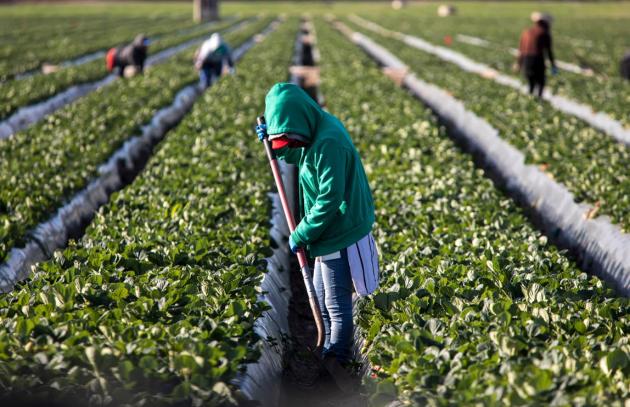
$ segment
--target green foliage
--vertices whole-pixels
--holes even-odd
[[[501,194],[467,156],[458,150],[432,116],[421,104],[384,77],[368,57],[324,23],[316,24],[321,60],[322,92],[327,98],[327,107],[345,123],[362,156],[376,199],[377,219],[375,234],[380,248],[383,275],[380,291],[360,303],[357,322],[362,330],[366,352],[375,371],[367,384],[372,393],[372,405],[384,405],[395,397],[413,405],[548,405],[621,405],[630,395],[629,365],[630,345],[629,300],[618,298],[596,278],[584,274],[530,225],[517,206]]]
[[[548,174],[567,187],[574,195],[577,202],[584,202],[593,205],[598,201],[601,206],[598,214],[606,214],[625,231],[630,230],[630,177],[626,168],[630,158],[630,148],[574,117],[555,110],[546,103],[542,103],[515,90],[492,82],[477,75],[465,72],[455,65],[406,45],[400,41],[391,39],[359,29],[393,52],[416,73],[419,78],[442,88],[464,103],[467,108],[487,121],[499,131],[499,135],[524,153],[529,163],[541,165]]]
[[[601,13],[606,7],[598,6],[601,15],[583,8],[570,11],[573,6],[559,5],[556,10],[550,10],[551,5],[545,5],[544,9],[552,12],[556,17],[552,30],[555,55],[557,59],[592,68],[596,74],[591,77],[564,71],[555,77],[548,76],[549,87],[555,93],[564,95],[593,107],[597,111],[605,112],[630,127],[630,82],[619,76],[619,63],[628,50],[627,38],[630,34],[627,9],[620,4],[616,13]],[[521,31],[530,26],[529,15],[533,10],[540,10],[541,6],[524,3],[522,8],[514,4],[500,5],[458,5],[458,14],[448,18],[437,18],[434,10],[416,8],[403,14],[395,13],[366,14],[367,17],[391,29],[418,36],[439,45],[444,45],[444,38],[450,36],[453,40],[451,47],[455,50],[506,73],[512,73],[512,67],[516,60],[508,49],[517,47]],[[492,42],[489,48],[475,46],[458,41],[457,34],[477,36]],[[485,12],[489,7],[493,7],[495,12]]]
[[[102,79],[108,74],[103,57],[91,62],[76,66],[68,67],[47,75],[37,74],[27,78],[16,80],[11,80],[0,84],[0,120],[7,118],[21,107],[30,105],[49,98],[73,85],[77,85]],[[149,52],[153,54],[191,39],[197,38],[206,33],[210,33],[225,28],[234,22],[230,21],[217,24],[210,27],[202,27],[198,29],[189,28],[182,33],[177,32],[183,28],[176,24],[177,30],[168,25],[169,32],[162,36],[150,45]],[[130,42],[140,28],[136,25],[132,27],[124,27],[126,35],[118,44],[110,39],[106,46],[122,45],[122,41]],[[163,31],[165,26],[163,20],[158,26]]]
[[[0,80],[4,81],[19,73],[38,68],[44,63],[58,63],[75,57],[130,41],[140,31],[152,36],[173,33],[184,28],[195,27],[190,13],[183,10],[176,11],[169,7],[127,7],[124,13],[119,12],[113,7],[104,10],[97,6],[78,7],[68,8],[48,5],[36,7],[7,7],[0,10],[0,35],[3,40],[0,49]]]
[[[148,122],[157,110],[171,103],[177,92],[185,86],[197,80],[197,74],[191,64],[193,49],[174,56],[166,62],[153,67],[143,75],[115,83],[97,91],[55,113],[39,124],[8,139],[0,141],[0,261],[4,260],[10,249],[15,246],[24,244],[27,232],[41,222],[45,220],[70,197],[86,185],[97,173],[98,167],[133,134],[140,132],[140,126]],[[226,40],[236,47],[269,24],[272,18],[268,16],[226,36]]]
[[[83,239],[38,267],[30,280],[0,299],[0,387],[5,395],[27,390],[33,395],[46,395],[53,399],[75,398],[90,401],[89,405],[162,405],[178,403],[198,405],[236,404],[239,396],[230,382],[244,365],[258,358],[257,338],[252,326],[267,306],[256,300],[267,254],[270,178],[258,176],[268,168],[261,147],[251,132],[253,118],[263,110],[264,94],[271,85],[286,78],[298,23],[292,20],[243,58],[237,76],[225,77],[207,92],[181,124],[167,137],[145,171],[130,187],[116,194],[109,205],[102,209]]]

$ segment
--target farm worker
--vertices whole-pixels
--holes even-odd
[[[622,60],[620,66],[620,72],[622,77],[628,80],[630,80],[630,51],[626,53],[626,54]]]
[[[200,48],[196,52],[194,57],[195,63],[195,68],[199,71],[200,85],[205,88],[211,85],[214,81],[220,77],[226,63],[230,68],[230,72],[234,73],[234,63],[232,59],[230,47],[224,41],[219,33],[214,33],[208,40],[204,41]]]
[[[378,283],[378,253],[371,231],[375,218],[372,196],[361,160],[344,126],[337,118],[325,111],[300,87],[287,83],[278,83],[271,88],[265,99],[265,113],[266,125],[257,126],[256,130],[261,141],[267,133],[277,157],[299,167],[299,188],[301,220],[289,239],[290,249],[295,253],[300,248],[306,248],[315,259],[313,280],[325,327],[325,342],[323,354],[326,361],[343,365],[350,360],[353,334],[352,300],[353,286],[358,295],[366,295],[375,290]]]
[[[554,58],[552,48],[552,40],[550,32],[550,25],[553,19],[550,15],[538,12],[534,12],[531,16],[534,26],[524,31],[521,36],[517,63],[518,68],[522,70],[529,83],[529,90],[530,94],[534,93],[536,86],[538,89],[538,96],[542,97],[546,79],[545,55],[547,56],[551,64],[552,74],[557,74],[557,69]]]
[[[107,67],[110,72],[117,68],[119,77],[123,77],[126,66],[131,66],[135,68],[135,72],[142,73],[147,55],[147,49],[151,41],[143,34],[138,34],[130,45],[120,48],[113,48],[108,51],[106,58]]]

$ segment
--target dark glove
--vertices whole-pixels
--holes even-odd
[[[553,76],[556,76],[558,73],[559,72],[557,67],[556,66],[552,66],[551,68],[551,72]]]
[[[291,251],[295,254],[298,252],[299,248],[298,246],[293,239],[291,235],[289,238],[289,246]]]
[[[256,132],[258,137],[260,141],[264,141],[262,140],[267,137],[267,126],[266,124],[256,125]]]

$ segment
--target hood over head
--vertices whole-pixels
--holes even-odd
[[[285,133],[289,133],[296,134],[303,137],[306,141],[311,142],[317,130],[319,123],[323,117],[324,113],[320,106],[303,90],[299,86],[288,83],[278,83],[272,87],[266,96],[265,103],[265,117],[267,124],[267,131],[270,136]]]
[[[218,33],[213,33],[210,38],[210,48],[214,50],[219,48],[220,46],[223,42],[223,40],[220,34]]]

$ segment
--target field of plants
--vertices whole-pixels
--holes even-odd
[[[377,209],[374,235],[380,250],[381,279],[378,291],[355,302],[356,349],[363,357],[362,397],[371,405],[600,405],[626,407],[630,396],[630,303],[625,296],[630,269],[613,285],[594,275],[575,247],[543,233],[536,212],[494,181],[501,177],[470,156],[438,115],[402,87],[399,73],[384,69],[337,28],[336,20],[368,37],[401,59],[417,77],[442,89],[498,131],[498,136],[525,154],[528,161],[573,194],[573,199],[595,207],[583,219],[616,224],[624,240],[618,247],[630,249],[630,148],[584,121],[526,95],[367,28],[357,17],[452,49],[509,74],[514,57],[510,52],[538,3],[456,3],[456,16],[437,18],[437,3],[413,4],[396,11],[387,3],[222,3],[220,22],[194,24],[189,3],[0,6],[0,123],[23,107],[47,100],[72,86],[107,77],[101,51],[129,41],[140,31],[154,38],[150,55],[219,31],[234,50],[255,39],[235,69],[201,94],[192,107],[150,152],[145,168],[101,206],[82,235],[31,268],[29,277],[0,295],[0,405],[47,400],[70,406],[156,406],[247,405],[257,398],[243,389],[252,365],[265,366],[266,353],[285,349],[288,337],[273,337],[261,324],[272,304],[262,301],[261,281],[275,273],[300,271],[273,269],[268,259],[279,243],[270,235],[273,183],[264,152],[252,128],[263,110],[265,94],[274,83],[287,81],[303,48],[296,45],[303,20],[314,23],[308,36],[318,69],[315,83],[328,111],[343,121],[363,161]],[[54,111],[39,122],[0,141],[0,281],[22,246],[39,241],[34,231],[95,180],[108,160],[174,101],[179,91],[197,82],[192,45],[150,67],[143,75],[116,80]],[[564,71],[549,80],[553,90],[629,125],[630,82],[618,77],[618,61],[630,46],[630,7],[623,3],[543,4],[556,19],[553,30],[557,59],[593,70],[593,75]],[[283,366],[270,366],[269,376],[281,381]],[[58,72],[42,74],[43,64],[59,65]],[[487,41],[481,46],[457,39],[472,37]],[[355,405],[342,397],[335,405]]]
[[[598,363],[627,366],[628,303],[579,270],[530,225],[517,207],[495,190],[491,182],[451,142],[428,111],[383,76],[360,51],[324,24],[319,24],[318,33],[322,62],[322,92],[328,96],[328,108],[342,119],[352,134],[364,135],[354,140],[364,157],[375,190],[378,224],[377,233],[387,277],[383,290],[361,305],[359,324],[365,330],[366,348],[376,372],[375,404],[398,396],[418,404],[452,401],[459,403],[564,403],[583,401],[587,404],[605,404],[628,397],[627,381],[622,372],[589,367]]]
[[[550,79],[550,87],[554,92],[562,94],[592,106],[596,111],[603,111],[622,121],[626,126],[630,125],[630,83],[619,77],[619,65],[622,57],[627,53],[630,46],[627,39],[630,33],[627,23],[629,12],[621,5],[572,4],[574,5],[544,7],[555,19],[552,28],[554,51],[557,59],[593,69],[593,75],[589,76],[561,70],[559,75]],[[510,74],[516,57],[509,50],[517,48],[520,32],[530,24],[528,20],[532,7],[523,5],[506,8],[503,12],[487,14],[476,4],[465,3],[458,6],[458,14],[448,18],[435,18],[434,10],[427,8],[417,8],[414,13],[378,15],[365,14],[365,16],[391,29],[418,36],[438,45],[444,45],[446,40],[454,50]],[[465,35],[489,41],[488,46],[477,46],[458,40],[458,35]]]
[[[523,97],[516,90],[500,85],[474,74],[464,72],[455,65],[446,63],[439,58],[410,47],[399,41],[391,40],[360,27],[348,20],[349,25],[370,36],[400,57],[419,77],[448,91],[466,104],[467,108],[484,118],[500,131],[501,136],[520,149],[524,151],[530,162],[541,166],[553,177],[569,188],[578,202],[599,203],[601,212],[608,215],[626,231],[630,230],[630,179],[625,169],[630,161],[630,149],[612,138],[594,129],[577,118],[550,108],[546,103],[541,103],[535,99]]]

